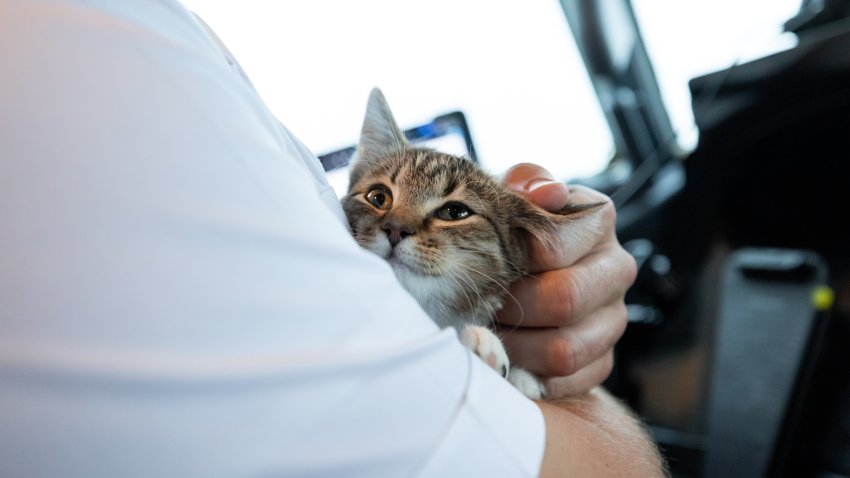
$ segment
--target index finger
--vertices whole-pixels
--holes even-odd
[[[592,189],[581,186],[571,186],[570,191],[570,203],[577,204],[586,204],[603,203],[600,208],[580,217],[569,223],[560,227],[556,234],[556,248],[546,244],[531,236],[529,250],[529,267],[530,273],[560,269],[569,267],[598,247],[617,240],[614,230],[616,223],[616,213],[613,203],[607,196]]]
[[[524,197],[531,202],[547,211],[554,212],[565,207],[570,200],[570,189],[562,182],[556,181],[550,172],[541,166],[530,163],[520,163],[508,169],[501,178],[503,185],[512,191]]]

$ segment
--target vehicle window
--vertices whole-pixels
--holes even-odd
[[[397,0],[324,0],[277,2],[258,0],[184,0],[185,5],[202,17],[229,47],[276,116],[318,155],[351,144],[357,139],[368,95],[373,85],[382,88],[402,128],[414,126],[450,111],[460,110],[466,115],[480,162],[495,174],[518,162],[529,161],[544,165],[560,179],[591,175],[605,167],[613,151],[613,140],[557,0],[510,2],[435,0],[424,2]]]
[[[793,47],[796,43],[796,36],[782,32],[782,25],[799,11],[801,0],[713,0],[709,1],[655,0],[631,0],[636,17],[680,145],[686,150],[695,147],[698,137],[692,112],[688,81],[692,78],[723,69]]]

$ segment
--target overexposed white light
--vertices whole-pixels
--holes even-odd
[[[417,126],[445,113],[460,109],[467,117],[479,159],[491,172],[500,172],[516,162],[529,161],[548,167],[560,180],[595,174],[607,164],[613,149],[612,139],[558,0],[511,2],[483,0],[290,0],[182,0],[216,31],[239,61],[274,114],[317,154],[355,144],[369,92],[374,85],[382,88],[402,128]],[[689,79],[795,45],[795,36],[781,33],[781,24],[797,12],[801,0],[633,0],[633,5],[679,144],[686,150],[695,146],[698,136],[693,117],[688,83]]]
[[[796,36],[782,32],[782,25],[799,11],[802,0],[632,0],[635,13],[661,89],[662,95],[678,137],[679,144],[685,149],[691,149],[696,145],[698,133],[694,123],[688,81],[693,78],[723,69],[796,46]]]
[[[527,161],[541,164],[561,179],[595,174],[607,164],[613,148],[613,141],[557,0],[530,0],[522,2],[495,2],[488,0],[357,0],[268,1],[264,0],[183,0],[186,5],[209,24],[237,58],[272,112],[317,155],[353,144],[357,140],[369,92],[375,85],[382,89],[403,129],[418,125],[457,109],[466,115],[478,156],[485,168],[497,174],[515,163]]]

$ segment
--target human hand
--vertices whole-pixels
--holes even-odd
[[[616,237],[616,211],[610,199],[597,191],[581,186],[569,187],[552,179],[551,174],[540,166],[524,163],[512,167],[503,175],[502,184],[546,210],[556,211],[568,203],[581,204],[604,202],[602,209],[579,222],[564,226],[556,247],[548,248],[533,238],[530,249],[530,275],[513,284],[510,291],[516,301],[507,300],[497,315],[504,343],[511,359],[541,377],[546,384],[549,399],[586,393],[606,379],[613,368],[613,347],[628,325],[624,296],[636,277],[636,262],[622,247]],[[587,234],[571,235],[565,231],[577,227],[587,227]],[[579,236],[578,242],[565,242]]]

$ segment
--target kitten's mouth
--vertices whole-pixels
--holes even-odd
[[[402,270],[408,273],[413,273],[418,275],[422,275],[421,268],[416,266],[416,264],[411,264],[409,260],[405,260],[403,256],[397,253],[393,250],[390,251],[385,259],[393,268],[393,269],[401,271]]]
[[[391,247],[380,252],[379,255],[398,273],[411,274],[417,276],[430,276],[441,275],[438,273],[433,273],[424,263],[420,262],[420,258],[414,253],[405,249],[397,247]]]
[[[428,267],[424,264],[420,263],[414,259],[409,258],[405,258],[398,254],[390,254],[385,260],[389,263],[395,272],[420,277],[435,277],[443,275],[440,272]]]
[[[396,254],[391,250],[385,260],[391,264],[395,268],[399,267],[411,270],[411,271],[415,271],[413,267],[408,264],[397,254]]]

